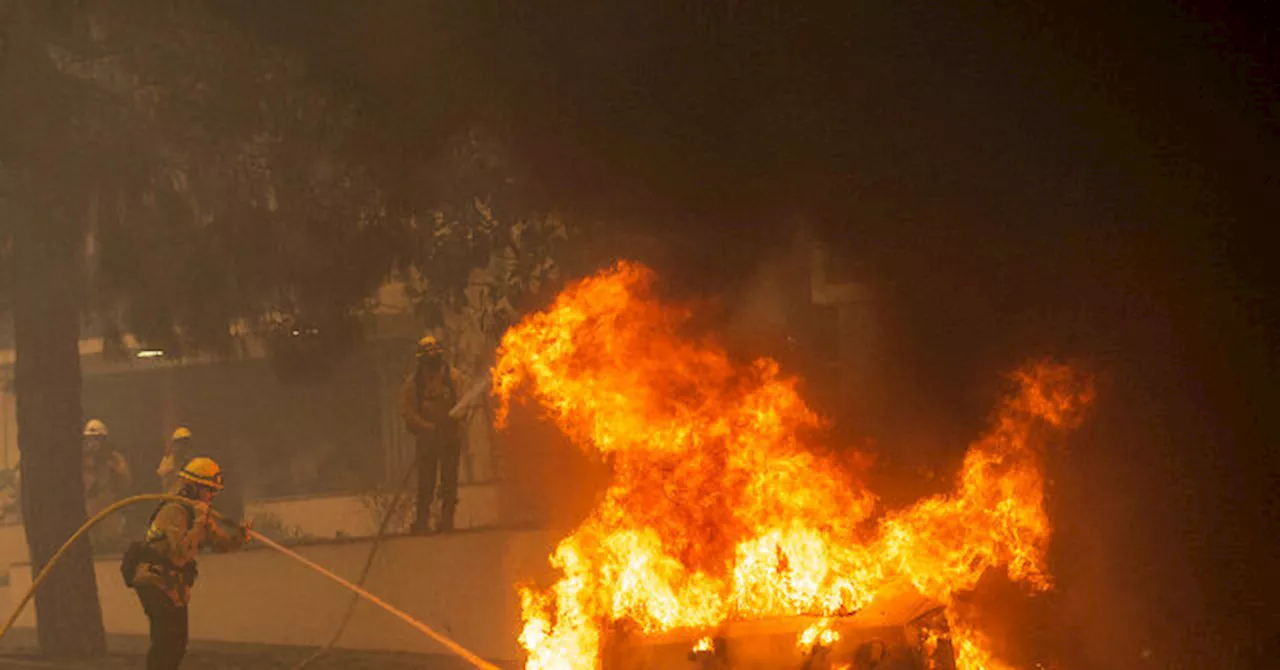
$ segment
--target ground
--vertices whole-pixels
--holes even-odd
[[[182,666],[183,670],[293,670],[311,651],[292,648],[265,648],[254,650],[219,651],[201,649],[191,652]],[[471,666],[449,657],[339,651],[318,660],[306,667],[311,670],[462,670]],[[42,660],[37,657],[13,653],[0,655],[0,670],[137,670],[145,666],[144,658],[138,655],[114,654],[92,661],[70,661],[58,662]]]

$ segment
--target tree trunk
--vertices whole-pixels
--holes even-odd
[[[80,423],[82,419],[78,293],[81,274],[72,243],[47,239],[41,227],[27,222],[15,244],[14,319],[16,360],[15,373],[24,523],[33,571],[39,571],[85,520],[85,494],[82,483]],[[83,539],[63,558],[35,595],[39,646],[45,656],[82,657],[105,652],[105,636],[89,542]]]
[[[83,269],[77,262],[83,238],[82,222],[86,177],[94,167],[90,124],[85,122],[90,99],[57,72],[49,56],[48,45],[72,43],[78,26],[84,26],[83,3],[55,2],[9,2],[0,26],[0,137],[7,161],[3,195],[14,208],[9,276],[15,339],[15,378],[23,519],[33,571],[39,571],[85,519],[85,495],[81,471],[79,320]],[[105,651],[105,636],[89,544],[83,540],[62,559],[35,595],[36,617],[41,652],[49,656],[88,656]]]

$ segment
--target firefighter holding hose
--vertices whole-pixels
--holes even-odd
[[[401,391],[401,414],[407,428],[415,437],[418,489],[415,519],[410,530],[414,532],[429,532],[430,508],[436,494],[436,484],[438,478],[441,503],[441,516],[436,527],[438,532],[447,532],[453,529],[456,506],[461,450],[461,436],[458,421],[450,415],[458,401],[456,373],[444,360],[443,349],[434,336],[427,335],[419,341],[415,356],[416,364],[414,371],[405,381]]]
[[[249,541],[249,524],[241,526],[238,533],[228,534],[220,528],[210,507],[213,498],[224,486],[222,470],[212,458],[193,458],[178,471],[179,486],[177,492],[185,501],[164,502],[153,514],[145,539],[130,546],[121,567],[125,583],[136,591],[150,625],[150,645],[146,666],[147,670],[177,670],[185,655],[188,642],[188,604],[197,573],[195,557],[202,546],[210,546],[216,551],[225,552],[237,549]]]

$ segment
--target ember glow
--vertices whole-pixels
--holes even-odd
[[[608,458],[614,476],[591,516],[559,544],[550,560],[563,576],[547,589],[522,589],[524,628],[521,638],[531,670],[592,670],[599,667],[603,632],[611,622],[627,620],[648,634],[775,616],[841,616],[867,605],[878,589],[893,580],[908,579],[922,594],[948,605],[956,594],[972,589],[987,570],[999,570],[1037,590],[1051,586],[1044,559],[1051,528],[1044,511],[1038,427],[1071,428],[1093,395],[1088,384],[1066,366],[1037,363],[1013,375],[1015,389],[994,415],[990,433],[969,447],[953,493],[920,501],[909,508],[876,515],[876,498],[831,457],[806,449],[802,435],[819,422],[773,360],[737,364],[713,341],[688,337],[681,331],[691,314],[684,308],[663,304],[651,294],[652,273],[642,266],[625,263],[568,287],[548,309],[530,316],[505,335],[494,375],[501,421],[518,392],[532,399],[582,449]],[[996,668],[982,636],[957,626],[953,635],[961,669]]]

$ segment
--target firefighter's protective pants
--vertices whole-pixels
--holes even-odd
[[[150,647],[147,657],[146,670],[178,670],[185,655],[188,643],[188,608],[177,604],[159,588],[151,585],[139,585],[136,590],[150,625]]]
[[[418,491],[415,520],[412,529],[419,531],[428,531],[430,507],[435,498],[437,477],[439,481],[442,513],[439,530],[452,530],[457,501],[458,481],[460,462],[461,441],[456,432],[447,431],[443,433],[424,434],[417,437],[416,448]]]

